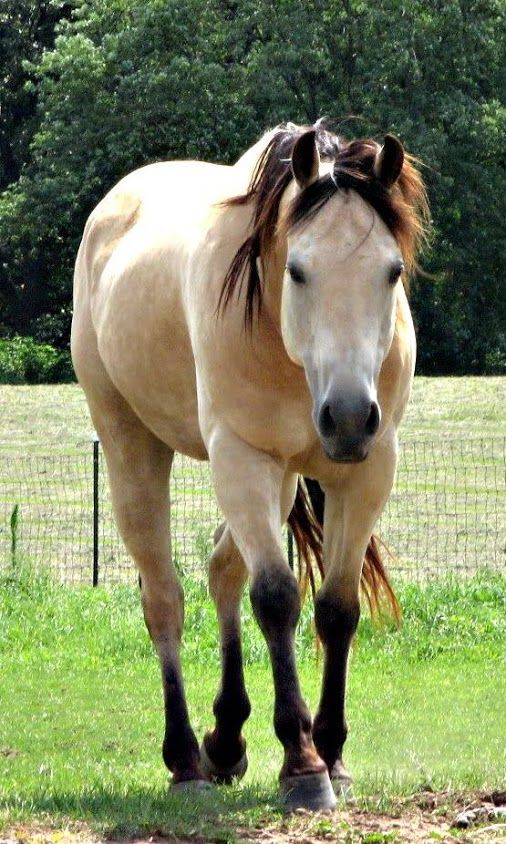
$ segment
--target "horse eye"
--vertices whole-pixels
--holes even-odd
[[[404,270],[404,264],[400,263],[392,267],[389,276],[389,284],[393,286],[396,284]]]
[[[297,284],[306,284],[306,279],[302,270],[298,266],[293,264],[287,265],[287,269],[293,282]]]

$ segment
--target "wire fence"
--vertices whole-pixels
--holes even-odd
[[[389,565],[390,573],[417,581],[450,573],[471,574],[484,566],[504,571],[506,560],[506,437],[464,439],[409,439],[402,444],[396,484],[376,530],[395,556]],[[71,454],[0,454],[0,569],[6,570],[23,560],[48,569],[59,581],[75,584],[133,582],[136,572],[114,525],[102,451],[90,442]],[[171,481],[171,524],[173,555],[178,569],[203,577],[212,545],[213,532],[222,519],[212,489],[208,465],[180,456],[175,458]]]

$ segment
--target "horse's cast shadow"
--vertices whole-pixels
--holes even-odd
[[[129,788],[127,794],[112,786],[94,786],[82,791],[62,791],[26,795],[18,794],[16,803],[30,804],[33,815],[51,818],[51,825],[59,825],[62,819],[99,828],[108,839],[157,835],[170,837],[195,838],[214,840],[229,840],[236,837],[237,830],[268,816],[272,820],[283,815],[283,806],[279,797],[277,784],[274,780],[269,786],[257,785],[218,786],[192,793],[172,793],[170,788],[164,789],[144,787]],[[0,808],[9,809],[9,800],[2,800]]]

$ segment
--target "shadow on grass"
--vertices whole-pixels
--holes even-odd
[[[275,787],[245,786],[213,787],[209,790],[184,794],[172,794],[170,790],[128,787],[128,792],[122,793],[120,788],[108,788],[98,785],[81,791],[41,792],[28,795],[18,794],[14,797],[0,799],[0,812],[6,812],[21,820],[28,814],[33,818],[51,818],[51,826],[64,819],[84,822],[110,838],[154,834],[181,837],[203,838],[210,841],[235,841],[238,828],[252,827],[267,819],[272,820],[281,817],[282,811]]]

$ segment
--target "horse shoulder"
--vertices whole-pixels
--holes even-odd
[[[97,207],[87,223],[76,267],[76,302],[81,313],[88,312],[87,321],[92,323],[102,361],[113,383],[151,430],[172,447],[199,457],[206,456],[198,430],[195,379],[195,367],[182,300],[185,268],[199,214],[205,217],[204,203],[193,202],[194,214],[190,213],[190,194],[195,192],[204,172],[201,168],[183,164],[145,168],[132,174],[117,185]],[[184,200],[178,193],[184,184],[189,192]]]

